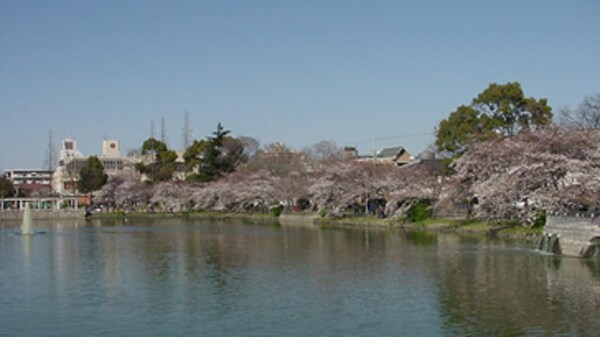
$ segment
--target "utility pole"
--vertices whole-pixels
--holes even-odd
[[[164,118],[165,117],[161,117],[161,126],[160,124],[161,130],[160,129],[161,135],[161,139],[160,139],[165,145],[167,144],[166,129],[166,124]]]
[[[184,151],[190,146],[192,142],[192,138],[193,130],[191,129],[190,122],[189,111],[188,113],[187,109],[184,117],[184,121],[182,133],[182,143],[183,147],[182,151]]]
[[[44,165],[47,170],[49,171],[53,171],[55,169],[56,165],[56,150],[53,138],[53,133],[51,130],[49,133],[47,149],[46,150],[46,156]]]

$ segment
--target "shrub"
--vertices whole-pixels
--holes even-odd
[[[535,213],[532,225],[532,228],[541,228],[545,225],[546,221],[546,212],[543,210],[538,209]]]
[[[270,212],[272,216],[277,217],[279,217],[281,214],[284,208],[283,205],[278,205],[270,208]]]
[[[409,209],[407,213],[408,220],[412,222],[420,222],[425,220],[429,218],[434,214],[431,207],[432,201],[428,199],[418,200],[414,205],[412,205]]]

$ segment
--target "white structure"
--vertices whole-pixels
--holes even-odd
[[[119,141],[115,140],[104,140],[102,144],[102,153],[103,157],[110,158],[119,158],[120,156],[120,146]]]
[[[88,157],[81,154],[77,149],[76,142],[72,139],[66,139],[61,142],[61,153],[59,165],[54,175],[53,186],[53,190],[61,195],[77,195],[79,192],[77,187],[79,178],[79,171],[83,166]],[[135,163],[141,161],[141,158],[123,157],[120,154],[120,144],[118,140],[104,140],[102,143],[102,155],[98,157],[104,168],[105,173],[111,176],[123,174],[127,171],[135,171],[134,167]]]
[[[52,171],[45,170],[25,169],[12,169],[10,170],[5,170],[4,175],[10,180],[17,191],[21,191],[27,194],[30,194],[37,191],[43,194],[48,194],[51,190],[51,184],[53,175]]]
[[[68,163],[74,159],[79,158],[83,158],[82,154],[77,150],[77,145],[74,139],[66,138],[61,143],[61,148],[59,162],[59,166],[64,166]]]

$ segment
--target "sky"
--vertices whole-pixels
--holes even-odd
[[[255,137],[264,145],[279,141],[298,150],[323,140],[335,141],[339,146],[357,146],[361,153],[388,146],[403,146],[416,155],[433,142],[435,126],[461,104],[467,104],[491,83],[520,82],[526,96],[548,99],[552,108],[575,107],[586,97],[600,92],[600,2],[595,0],[567,1],[476,1],[332,1],[202,1],[102,0],[45,1],[0,0],[0,169],[42,168],[51,131],[57,148],[59,140],[69,137],[77,141],[79,150],[86,155],[100,155],[102,139],[119,139],[123,153],[139,147],[150,135],[153,120],[158,138],[163,117],[169,147],[181,151],[184,119],[187,110],[196,139],[209,136],[220,122],[235,135]]]

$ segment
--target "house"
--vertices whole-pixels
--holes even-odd
[[[354,158],[359,161],[366,162],[372,162],[384,164],[389,164],[397,166],[403,166],[409,163],[415,158],[410,154],[406,148],[400,146],[398,147],[393,147],[385,148],[373,155],[357,155],[355,148],[351,148],[345,149],[347,158]]]
[[[376,154],[375,159],[377,162],[393,164],[397,166],[401,166],[405,165],[410,162],[413,158],[411,154],[403,147],[392,147],[388,148],[384,148]]]

